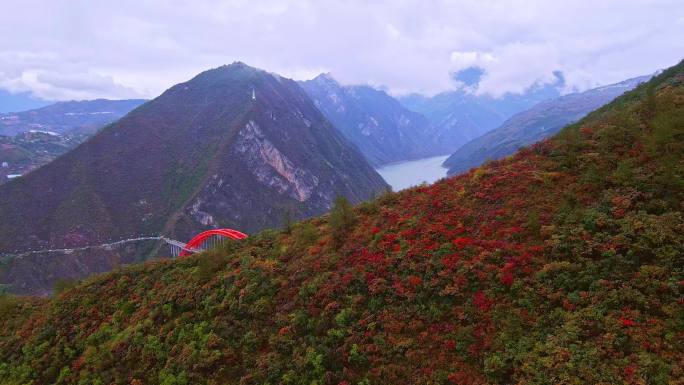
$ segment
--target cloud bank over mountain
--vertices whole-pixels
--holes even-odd
[[[498,96],[508,93],[519,93],[532,86],[557,82],[558,73],[562,73],[567,91],[582,90],[654,71],[676,63],[684,49],[684,11],[677,0],[630,1],[608,0],[600,2],[576,1],[514,0],[503,2],[466,0],[460,1],[325,1],[302,0],[230,1],[204,0],[182,2],[122,0],[108,3],[7,0],[0,15],[0,33],[7,38],[0,40],[0,89],[16,93],[28,92],[45,99],[62,99],[152,97],[177,82],[201,70],[238,60],[298,79],[308,79],[321,72],[332,72],[342,83],[384,86],[391,94],[423,93],[432,94],[462,86],[472,87],[473,92]],[[476,82],[464,82],[455,75],[472,68],[478,68]]]

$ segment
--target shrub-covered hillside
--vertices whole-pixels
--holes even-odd
[[[48,300],[4,298],[0,305],[0,384],[344,384],[682,384],[684,372],[684,62],[547,140],[509,158],[435,184],[385,196],[352,209],[340,200],[329,216],[294,224],[280,232],[266,232],[215,251],[181,260],[147,263],[93,278]]]

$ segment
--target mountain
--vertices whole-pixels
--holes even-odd
[[[175,86],[97,133],[86,142],[45,166],[0,186],[0,252],[90,245],[137,236],[160,234],[186,240],[200,230],[222,226],[250,232],[281,225],[286,211],[299,218],[327,212],[337,194],[359,202],[388,187],[382,179],[320,113],[296,82],[257,70],[240,62],[201,73],[190,81]]]
[[[96,100],[59,102],[43,107],[26,111],[9,113],[0,113],[0,135],[11,136],[32,130],[48,131],[60,134],[84,134],[91,135],[104,126],[117,120],[147,101],[139,99],[123,100],[114,100],[98,99]]]
[[[340,203],[329,215],[300,222],[283,232],[265,232],[193,257],[131,266],[87,280],[49,299],[4,297],[0,303],[0,376],[6,383],[197,384],[600,384],[676,384],[684,372],[684,264],[684,162],[684,61],[550,138],[510,157],[440,182],[386,195],[352,209]]]
[[[51,102],[37,98],[26,92],[22,93],[12,93],[2,89],[0,89],[0,113],[6,113],[16,111],[23,111],[25,110],[39,108],[50,104]]]
[[[559,96],[560,78],[557,83],[543,86],[535,86],[521,94],[506,94],[500,97],[494,97],[486,95],[477,95],[469,89],[463,89],[441,93],[431,97],[414,94],[399,98],[400,102],[410,110],[417,112],[425,116],[435,128],[436,140],[453,153],[459,146],[497,127],[513,114],[527,109],[541,101]]]
[[[0,165],[6,165],[0,169],[0,184],[7,182],[6,175],[23,175],[50,162],[59,156],[74,148],[103,127],[117,120],[147,101],[138,99],[126,100],[113,100],[97,99],[99,100],[59,102],[41,108],[15,113],[0,113]]]
[[[67,152],[86,139],[89,135],[76,133],[64,134],[58,134],[54,132],[45,131],[31,130],[31,131],[20,133],[13,137],[3,136],[0,135],[0,184],[6,182],[5,175],[22,175],[31,171],[53,160],[57,157]]]
[[[342,86],[327,73],[310,80],[299,83],[322,112],[348,140],[355,144],[373,166],[400,161],[421,158],[449,153],[448,149],[441,148],[434,140],[433,128],[424,116],[408,110],[386,93],[368,86]]]
[[[466,171],[483,163],[488,160],[501,158],[512,154],[520,148],[536,142],[555,134],[563,127],[580,119],[592,111],[611,101],[625,92],[648,80],[652,76],[642,76],[618,83],[560,97],[541,102],[529,109],[519,113],[510,118],[497,128],[469,141],[462,146],[444,162],[444,166],[448,168],[450,175]]]

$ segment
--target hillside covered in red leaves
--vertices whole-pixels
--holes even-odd
[[[190,258],[137,265],[91,279],[48,300],[4,297],[0,306],[0,384],[326,384],[339,385],[404,384],[684,384],[684,63],[679,64],[548,140],[507,158],[435,184],[384,196],[352,208],[340,200],[328,216],[297,223],[279,231],[267,231],[240,242]]]

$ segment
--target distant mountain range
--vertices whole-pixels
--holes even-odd
[[[526,146],[546,138],[558,132],[561,128],[580,119],[592,111],[608,103],[625,92],[634,88],[639,84],[648,80],[652,76],[642,76],[611,85],[600,87],[583,92],[570,94],[541,102],[529,109],[519,113],[506,120],[501,126],[478,137],[464,144],[444,162],[444,166],[448,167],[450,175],[466,171],[481,164],[490,159],[498,159],[514,153],[521,147]]]
[[[0,113],[7,113],[19,111],[23,111],[31,109],[35,109],[46,106],[55,102],[45,100],[35,97],[30,92],[14,93],[9,92],[6,90],[0,88]]]
[[[0,184],[6,182],[6,175],[21,175],[46,164],[75,147],[103,127],[119,119],[145,102],[145,100],[113,100],[97,99],[99,100],[58,102],[41,108],[26,111],[0,114]]]
[[[48,131],[63,134],[75,133],[91,135],[104,126],[117,120],[147,101],[142,99],[116,100],[96,99],[98,100],[59,102],[43,107],[26,111],[0,114],[0,135],[11,136],[32,130]]]
[[[12,137],[0,135],[0,184],[6,182],[9,176],[16,176],[25,174],[41,166],[50,162],[59,156],[67,152],[86,139],[89,136],[81,134],[71,134],[63,135],[50,132],[40,131],[30,131],[18,134]]]
[[[430,97],[414,94],[399,98],[400,102],[409,109],[425,116],[435,128],[435,141],[448,150],[447,153],[455,151],[461,145],[499,126],[508,118],[518,112],[523,111],[540,102],[558,96],[562,78],[559,77],[557,83],[541,86],[534,86],[522,94],[506,94],[501,97],[494,97],[486,95],[477,95],[467,89],[446,92]]]
[[[376,166],[393,162],[421,158],[449,153],[448,149],[441,147],[435,139],[434,128],[425,117],[404,107],[395,99],[383,91],[367,86],[342,86],[328,74],[323,74],[311,80],[299,82],[321,111],[345,137],[357,146],[370,163]]]
[[[217,227],[233,227],[248,233],[280,225],[286,212],[297,218],[325,213],[337,195],[357,203],[389,187],[355,148],[334,129],[296,82],[238,63],[201,73],[188,82],[177,85],[100,131],[84,143],[51,163],[0,187],[0,252],[94,244],[145,234],[163,234],[185,240],[200,230]]]
[[[463,90],[443,93],[430,98],[414,95],[396,99],[381,90],[365,85],[341,86],[330,74],[322,74],[311,80],[299,82],[316,106],[344,137],[357,147],[369,162],[376,167],[390,163],[452,153],[459,146],[482,133],[491,130],[511,115],[541,100],[558,95],[554,86],[536,87],[521,95],[506,95],[501,98],[478,96]],[[102,127],[115,121],[142,104],[146,100],[101,100],[61,102],[37,109],[21,112],[0,114],[0,135],[16,135],[30,130],[69,135],[65,143],[77,144]],[[22,173],[46,163],[64,151],[59,150],[50,157],[43,153],[33,157],[30,166],[23,166],[13,172]]]

